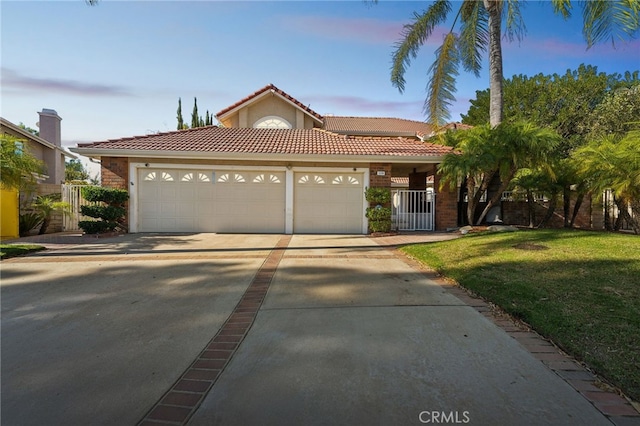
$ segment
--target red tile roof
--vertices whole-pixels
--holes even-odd
[[[403,185],[408,186],[409,184],[409,177],[393,177],[392,175],[391,180],[392,184],[397,185]],[[434,178],[431,174],[431,176],[427,176],[426,181],[428,183],[432,183],[434,182]]]
[[[435,128],[431,125],[423,122],[398,118],[378,117],[361,117],[339,116],[324,116],[324,129],[335,133],[355,135],[390,136],[399,136],[416,137],[417,134],[430,134]]]
[[[220,117],[234,109],[255,98],[267,91],[272,91],[280,95],[308,113],[320,121],[322,121],[323,117],[288,94],[272,84],[268,84],[268,85],[262,88],[248,96],[218,112],[215,117]]]
[[[451,151],[450,147],[400,138],[372,138],[348,137],[318,129],[264,129],[242,128],[222,128],[213,126],[199,128],[82,144],[78,144],[79,153],[84,149],[150,151],[170,151],[212,153],[282,154],[390,156],[394,157],[411,156],[441,156]]]

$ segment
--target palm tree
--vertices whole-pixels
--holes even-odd
[[[448,183],[453,185],[466,180],[468,202],[467,211],[467,219],[470,224],[480,224],[492,208],[500,201],[502,195],[520,168],[545,168],[560,138],[555,131],[545,128],[539,128],[528,122],[518,122],[516,123],[502,123],[495,128],[489,125],[479,126],[467,131],[447,132],[444,137],[445,143],[455,148],[454,152],[446,155],[438,170],[442,175],[441,185]],[[494,178],[499,178],[500,187],[490,195],[487,204],[476,221],[475,212],[479,202]]]
[[[573,153],[572,157],[579,172],[590,189],[601,198],[606,189],[613,192],[620,215],[630,224],[636,234],[640,234],[640,129],[628,133],[622,138],[612,135],[606,136],[600,140],[596,140]],[[630,207],[633,215],[628,214]]]
[[[439,126],[450,118],[449,107],[454,100],[455,84],[459,65],[478,76],[481,68],[481,58],[488,48],[490,84],[490,123],[493,128],[502,122],[503,96],[502,91],[503,73],[502,64],[503,60],[501,42],[503,28],[508,39],[520,39],[526,33],[520,10],[523,0],[463,0],[460,5],[451,28],[436,52],[436,58],[429,71],[430,75],[424,109],[428,121]],[[588,48],[601,41],[621,39],[632,36],[639,28],[640,1],[636,0],[591,0],[579,2],[583,9],[583,32]],[[391,76],[392,84],[403,93],[405,86],[404,74],[412,59],[416,58],[420,48],[431,37],[436,26],[443,24],[451,13],[453,0],[436,0],[422,13],[416,13],[412,22],[405,25],[399,41],[393,54]],[[566,18],[570,18],[573,4],[570,0],[552,0],[554,11]],[[458,33],[453,31],[459,23]]]
[[[42,218],[42,224],[39,233],[40,235],[45,234],[51,221],[53,212],[70,212],[70,206],[68,203],[61,201],[61,194],[57,193],[38,196],[32,204],[32,207],[36,213]]]

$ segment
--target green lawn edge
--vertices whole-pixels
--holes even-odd
[[[5,259],[16,257],[43,250],[45,250],[45,247],[37,245],[27,244],[0,244],[0,259],[4,260]]]
[[[469,234],[459,239],[433,243],[412,245],[401,248],[405,253],[496,305],[515,317],[525,322],[542,335],[550,339],[565,351],[586,364],[595,372],[621,389],[634,400],[640,400],[640,238],[634,235],[574,230],[523,230],[518,232]]]

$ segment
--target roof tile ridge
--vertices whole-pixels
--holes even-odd
[[[245,97],[231,105],[221,110],[215,114],[216,119],[219,115],[223,115],[263,93],[267,91],[272,91],[277,93],[282,96],[320,120],[321,122],[324,117],[281,89],[276,86],[272,83],[270,83],[265,86],[251,94]]]
[[[270,83],[265,86],[248,95],[227,107],[224,108],[215,114],[216,118],[220,115],[223,115],[238,106],[246,102],[264,92],[268,90],[277,89],[277,87],[271,83]]]
[[[297,99],[287,93],[283,90],[278,88],[274,85],[272,85],[276,92],[277,92],[282,96],[286,98],[295,104],[316,117],[317,118],[322,121],[324,117],[309,107],[305,105]]]
[[[155,137],[162,137],[175,134],[191,132],[197,131],[201,131],[205,129],[216,128],[220,128],[219,126],[213,125],[199,127],[186,129],[174,130],[143,135],[137,135],[126,137],[112,139],[108,139],[100,141],[90,142],[90,144],[106,143],[117,142],[123,142],[133,140],[138,140],[150,138]]]
[[[340,134],[333,132],[327,130],[322,128],[317,128],[313,127],[315,128],[309,129],[311,130],[319,132],[326,134],[330,136],[339,137],[337,138],[345,139],[345,135],[346,137],[347,135]]]
[[[399,120],[412,122],[427,125],[431,124],[424,121],[417,120],[398,117],[393,117],[387,116],[383,117],[377,116],[350,116],[336,115],[335,115],[325,117],[327,118],[333,118],[364,119],[374,119],[395,120]]]

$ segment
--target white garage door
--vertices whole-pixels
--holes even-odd
[[[363,207],[364,188],[363,179],[363,174],[349,173],[296,173],[294,177],[294,233],[346,233],[361,234],[364,220]]]
[[[230,232],[283,233],[285,228],[285,180],[283,172],[257,171],[193,170],[165,169],[140,169],[138,176],[138,231],[143,232]]]

